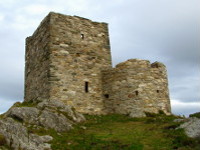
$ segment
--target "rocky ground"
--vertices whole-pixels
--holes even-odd
[[[196,139],[200,139],[200,113],[196,113],[188,118],[183,118],[174,116],[168,117],[162,114],[161,116],[148,114],[146,118],[139,118],[139,120],[131,119],[130,117],[116,116],[89,116],[87,122],[83,115],[77,112],[72,108],[63,104],[62,102],[45,100],[37,103],[16,103],[4,114],[0,116],[0,146],[0,150],[11,150],[9,149],[18,150],[51,150],[53,145],[54,149],[61,149],[59,148],[55,148],[56,143],[62,147],[68,147],[71,145],[66,145],[67,141],[73,145],[74,141],[76,147],[78,141],[82,138],[81,142],[85,141],[81,147],[85,146],[100,147],[109,147],[111,146],[116,147],[116,143],[120,147],[119,143],[127,146],[127,148],[139,143],[139,147],[142,148],[148,147],[155,139],[160,136],[159,141],[162,136],[163,140],[158,143],[163,142],[164,147],[167,142],[169,147],[176,147],[177,141],[179,145],[182,139],[182,148],[186,142],[186,146],[192,147],[186,138],[181,138],[182,134],[178,135],[172,135],[180,132],[175,130],[183,128],[188,137]],[[126,126],[128,132],[126,137],[131,136],[125,143],[129,142],[131,145],[123,144],[124,140],[124,135],[126,131],[122,128]],[[79,129],[72,130],[78,123],[81,123]],[[138,138],[138,142],[134,143],[130,138]],[[101,134],[105,134],[104,139],[98,139]],[[146,136],[141,139],[136,136],[146,134]],[[51,132],[51,131],[56,132],[56,137]],[[117,138],[119,142],[113,143]],[[98,145],[90,145],[90,143],[95,143]],[[140,134],[134,135],[136,131]],[[169,132],[168,135],[167,137],[165,132]],[[112,139],[112,146],[109,141]],[[105,141],[105,137],[110,137]],[[175,122],[176,128],[173,127]],[[146,144],[147,140],[150,144]],[[59,136],[63,137],[60,140]],[[63,138],[64,138],[64,142],[62,143]],[[169,131],[173,129],[175,131]],[[41,132],[43,134],[37,134]],[[152,136],[154,133],[156,136]],[[180,141],[176,140],[180,138]],[[1,146],[2,145],[8,145],[6,146]],[[147,133],[149,133],[149,137]]]
[[[74,125],[85,120],[83,115],[74,111],[71,107],[67,106],[60,102],[56,101],[50,101],[46,100],[44,101],[29,105],[28,103],[17,103],[6,112],[5,114],[1,115],[0,124],[0,138],[4,137],[5,140],[2,139],[1,141],[5,141],[10,148],[10,149],[17,150],[21,149],[26,150],[50,150],[52,146],[48,143],[53,139],[51,136],[47,135],[40,136],[30,132],[32,128],[43,129],[52,129],[58,132],[63,132],[72,129]]]
[[[179,120],[182,122],[183,122],[180,126],[179,128],[183,128],[185,131],[185,132],[187,135],[188,136],[192,138],[199,138],[200,140],[200,113],[197,113],[190,115],[190,117],[185,119]]]

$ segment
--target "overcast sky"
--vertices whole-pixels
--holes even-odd
[[[158,61],[162,62],[167,66],[168,72],[170,95],[173,113],[179,115],[187,115],[195,112],[200,111],[200,23],[200,0],[36,0],[32,1],[28,0],[0,0],[0,89],[0,113],[5,112],[15,101],[23,101],[24,75],[25,38],[31,35],[45,16],[51,11],[57,12],[69,15],[76,15],[100,22],[105,22],[109,23],[109,27],[111,46],[113,65],[131,58],[147,59],[153,62]]]

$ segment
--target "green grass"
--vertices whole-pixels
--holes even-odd
[[[3,114],[0,114],[0,119],[1,119],[5,116]]]
[[[53,136],[54,140],[51,142],[53,150],[103,150],[101,149],[110,150],[171,150],[175,149],[182,150],[199,150],[200,145],[199,141],[187,137],[182,129],[174,130],[180,123],[174,123],[173,120],[178,117],[172,116],[166,116],[161,114],[159,115],[150,115],[150,117],[142,118],[131,118],[126,116],[120,115],[93,116],[86,115],[87,120],[83,123],[78,125],[72,130],[62,133],[57,133],[53,130],[45,130],[41,128],[39,129],[30,128],[30,133],[36,133],[40,135],[45,135],[47,134]]]
[[[33,107],[37,106],[37,103],[31,102],[21,102],[23,103],[19,102],[17,102],[11,107]]]
[[[200,118],[200,112],[195,113],[188,116],[192,117],[195,117]]]

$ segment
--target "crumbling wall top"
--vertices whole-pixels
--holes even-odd
[[[163,63],[159,62],[155,61],[157,62],[152,63],[151,66],[153,68],[166,68],[166,67]]]
[[[126,61],[118,64],[116,65],[116,69],[146,69],[144,68],[148,69],[149,67],[149,69],[152,68],[165,68],[165,65],[163,63],[159,62],[155,62],[151,64],[149,60],[134,59],[130,59]]]

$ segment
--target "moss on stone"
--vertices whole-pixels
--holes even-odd
[[[33,107],[37,106],[37,103],[29,101],[30,102],[23,101],[25,102],[20,103],[22,102],[17,102],[12,106],[15,107]]]
[[[7,144],[6,145],[6,140],[4,136],[1,134],[0,135],[0,146],[6,146]]]
[[[3,118],[3,114],[0,114],[0,119],[2,119]]]

